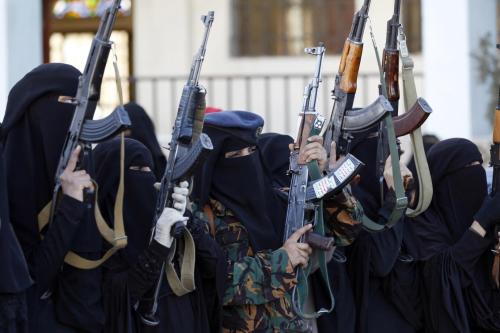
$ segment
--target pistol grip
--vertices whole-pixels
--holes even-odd
[[[186,228],[184,224],[181,222],[177,222],[172,226],[170,235],[176,239],[182,238],[185,232],[186,232]]]
[[[325,251],[331,250],[334,244],[334,239],[333,237],[329,237],[323,236],[314,232],[309,232],[304,235],[304,242],[307,243],[314,249]]]

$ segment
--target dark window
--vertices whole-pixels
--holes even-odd
[[[410,53],[420,53],[422,50],[422,32],[421,9],[421,0],[403,0],[402,3],[403,20],[402,22],[405,33],[407,37],[407,43]]]
[[[267,56],[290,55],[303,55],[303,48],[314,46],[320,41],[324,42],[328,53],[341,53],[345,39],[349,32],[354,12],[354,0],[233,0],[233,16],[232,55],[237,56]]]

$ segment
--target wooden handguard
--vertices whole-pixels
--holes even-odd
[[[493,137],[493,142],[496,144],[500,144],[500,108],[497,107],[494,118]]]
[[[394,51],[384,50],[383,57],[383,70],[386,74],[385,81],[387,89],[387,99],[391,102],[395,102],[399,101],[400,97],[399,86],[399,51]]]
[[[346,40],[343,51],[341,61],[339,67],[339,74],[342,76],[340,84],[340,88],[346,93],[355,93],[357,89],[357,80],[362,54],[363,48],[363,44],[353,42],[349,40]]]
[[[331,250],[334,244],[334,238],[332,237],[328,237],[320,235],[314,232],[309,232],[304,235],[304,242],[307,243],[314,249],[325,251]]]
[[[396,137],[404,136],[412,132],[423,124],[432,111],[431,107],[428,104],[423,98],[418,98],[415,104],[408,111],[401,115],[393,118],[394,125]]]

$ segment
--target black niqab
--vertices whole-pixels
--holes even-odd
[[[157,181],[161,179],[165,170],[166,164],[166,158],[158,141],[155,135],[155,128],[152,121],[144,109],[139,105],[133,102],[129,102],[123,106],[127,111],[131,121],[131,127],[129,128],[127,136],[138,141],[139,141],[145,145],[151,153],[154,164],[154,171]]]
[[[50,255],[60,251],[60,243],[48,243],[40,237],[37,224],[37,214],[52,198],[55,173],[60,154],[73,114],[74,106],[57,102],[60,96],[75,96],[77,89],[80,72],[68,64],[41,64],[23,77],[10,91],[2,129],[9,198],[9,206],[12,224],[22,248],[35,284],[28,293],[28,300],[30,315],[30,326],[37,329],[57,331],[60,323],[81,329],[96,330],[100,329],[103,319],[100,288],[101,275],[100,269],[80,270],[65,264],[62,270],[58,262],[51,262],[53,267],[39,266],[40,253],[47,253],[46,261],[50,261]],[[77,226],[77,235],[71,243],[71,250],[89,259],[97,259],[101,253],[101,239],[94,222],[92,210],[85,210],[83,218]],[[53,292],[52,299],[39,299],[47,290],[47,284]],[[46,272],[58,271],[56,278]]]
[[[434,194],[431,205],[427,211],[416,218],[409,220],[405,232],[405,245],[409,250],[411,255],[423,261],[422,275],[426,293],[425,315],[427,328],[432,332],[450,331],[463,332],[500,331],[500,316],[497,308],[495,309],[493,288],[489,277],[492,239],[488,233],[484,239],[468,229],[474,220],[473,215],[479,208],[487,192],[485,172],[481,165],[472,163],[482,161],[480,152],[472,142],[464,139],[449,139],[436,144],[429,150],[428,160],[434,187]]]
[[[246,142],[229,129],[221,128],[205,124],[203,131],[211,138],[214,148],[203,166],[196,174],[193,196],[198,202],[202,206],[208,203],[210,197],[219,201],[234,213],[248,231],[251,245],[254,251],[259,251],[267,249],[277,250],[283,243],[283,234],[286,212],[275,207],[282,207],[282,201],[273,189],[271,181],[266,171],[260,155],[258,151],[246,156],[235,158],[225,158],[225,153],[256,145],[256,142]]]

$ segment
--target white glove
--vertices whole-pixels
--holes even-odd
[[[173,203],[173,207],[183,215],[185,212],[187,204],[187,198],[189,191],[189,183],[186,181],[182,181],[178,186],[174,187],[174,191],[172,195]]]
[[[173,238],[170,233],[173,225],[178,222],[182,222],[185,226],[187,223],[188,217],[184,217],[180,212],[175,209],[171,208],[165,208],[157,222],[156,227],[154,238],[157,242],[166,247],[170,248],[173,242]]]

